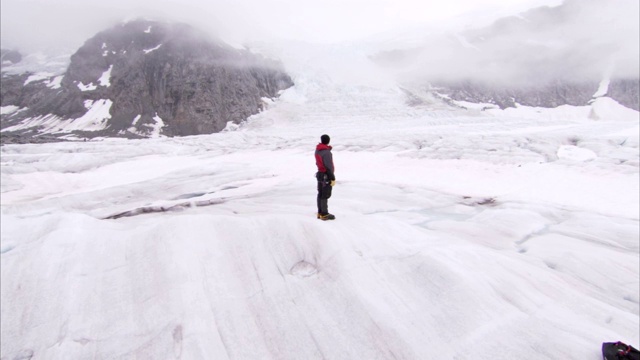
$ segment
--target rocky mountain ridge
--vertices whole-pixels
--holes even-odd
[[[604,80],[600,82],[594,81],[555,81],[542,85],[527,87],[499,87],[484,83],[471,81],[449,82],[439,82],[424,88],[425,92],[430,93],[444,101],[452,103],[459,102],[466,102],[504,109],[512,107],[524,106],[552,108],[564,105],[585,106],[591,103],[594,99],[604,96],[610,97],[627,108],[638,110],[640,106],[639,83],[639,79],[616,79],[608,81]]]
[[[70,63],[64,74],[12,74],[3,70],[0,99],[3,109],[1,129],[5,138],[43,134],[57,138],[130,137],[181,136],[219,132],[229,123],[239,123],[264,108],[264,99],[277,97],[280,91],[293,85],[291,78],[286,74],[279,63],[245,51],[238,50],[212,38],[185,24],[173,24],[144,20],[137,20],[119,25],[99,33],[90,39],[72,55]]]

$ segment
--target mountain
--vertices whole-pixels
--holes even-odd
[[[18,63],[22,60],[22,56],[19,51],[14,50],[4,49],[0,49],[0,61],[1,61],[3,65],[11,65],[17,63]]]
[[[377,63],[395,72],[399,80],[416,93],[427,92],[447,101],[479,103],[502,108],[524,105],[540,107],[556,107],[562,105],[586,105],[594,99],[605,95],[634,110],[639,110],[638,33],[638,1],[615,0],[616,6],[609,6],[597,1],[566,0],[561,6],[535,8],[519,15],[502,18],[485,27],[468,29],[457,33],[428,34],[423,37],[419,45],[403,48],[389,46],[370,57]]]
[[[219,132],[230,124],[238,124],[260,111],[282,90],[294,85],[290,75],[284,71],[284,65],[249,51],[235,49],[187,25],[138,20],[119,25],[94,36],[68,58],[47,58],[2,51],[2,88],[0,93],[2,142],[27,142],[104,137],[144,138],[162,136],[181,136]],[[588,105],[605,96],[630,109],[640,110],[640,76],[638,72],[638,1],[612,0],[616,6],[606,6],[596,0],[567,0],[560,6],[535,8],[519,15],[502,18],[487,26],[446,33],[424,33],[412,38],[411,43],[378,38],[374,45],[359,43],[335,46],[326,54],[317,43],[306,46],[286,43],[286,50],[272,44],[252,47],[283,61],[296,79],[311,71],[309,63],[319,62],[347,83],[355,79],[368,84],[393,79],[390,86],[400,86],[409,104],[442,110],[456,109],[504,109],[521,106],[552,108],[564,105]],[[300,49],[307,52],[307,59],[297,62]],[[32,63],[42,64],[38,71],[26,71]]]
[[[119,25],[95,35],[74,53],[64,74],[30,72],[18,74],[3,70],[2,79],[1,104],[3,108],[2,129],[4,135],[46,134],[59,138],[71,137],[90,138],[106,136],[132,138],[166,136],[181,136],[219,132],[230,123],[239,123],[264,108],[266,98],[278,97],[278,92],[293,85],[291,79],[277,62],[243,50],[238,50],[212,38],[188,25],[142,20],[136,20]]]

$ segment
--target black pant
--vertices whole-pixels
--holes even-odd
[[[318,213],[324,215],[328,214],[328,200],[331,196],[332,191],[332,187],[326,173],[322,173],[318,172],[316,175],[318,184],[318,190],[317,201]]]

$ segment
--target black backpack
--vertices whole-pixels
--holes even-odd
[[[602,348],[603,360],[640,360],[640,351],[632,347],[621,342],[616,342],[614,343],[603,343]]]

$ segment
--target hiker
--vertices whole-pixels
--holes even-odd
[[[321,136],[321,142],[316,146],[315,157],[318,170],[316,174],[318,185],[317,205],[318,209],[317,218],[323,220],[332,220],[336,217],[328,212],[328,200],[331,196],[332,188],[335,184],[334,166],[332,156],[329,135],[325,134]]]

